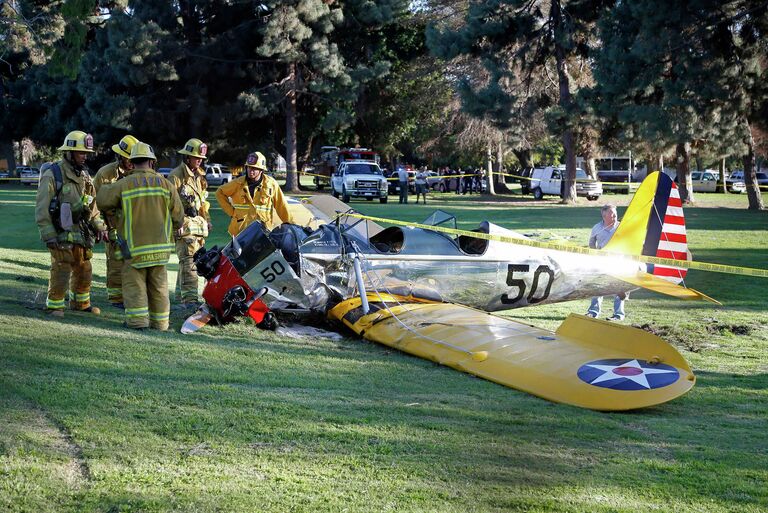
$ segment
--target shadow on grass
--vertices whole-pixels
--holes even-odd
[[[765,397],[755,395],[768,385],[767,375],[742,376],[713,372],[699,373],[699,384],[689,396],[637,413],[605,414],[555,404],[374,345],[324,341],[279,341],[268,335],[252,339],[243,333],[184,338],[174,334],[112,337],[98,331],[90,341],[40,339],[22,342],[2,342],[4,387],[32,400],[79,437],[84,456],[104,458],[111,448],[148,444],[158,452],[138,458],[177,458],[179,449],[204,442],[213,447],[238,447],[247,452],[254,446],[279,458],[287,446],[298,457],[326,460],[331,467],[348,458],[374,458],[383,469],[400,468],[459,486],[469,484],[484,490],[511,487],[546,488],[583,485],[585,472],[590,486],[610,488],[627,481],[648,479],[648,468],[679,468],[673,475],[663,469],[658,482],[647,482],[643,485],[667,493],[682,493],[696,500],[722,500],[724,490],[718,485],[691,489],[690,480],[716,471],[726,476],[758,471],[765,462],[764,456],[745,460],[740,454],[748,445],[764,443],[765,434],[757,433],[748,441],[739,435],[747,428],[751,432],[764,422]],[[118,487],[109,500],[125,500]],[[696,467],[709,460],[714,467]]]

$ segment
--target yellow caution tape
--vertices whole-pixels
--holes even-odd
[[[641,182],[602,182],[604,187],[619,186],[625,187],[631,184],[638,184]],[[514,178],[518,179],[530,181],[534,179],[531,177],[527,177],[506,173],[493,173],[500,176],[505,176]],[[764,189],[768,190],[768,185],[762,185],[756,184],[759,189]],[[576,182],[589,182],[594,180],[586,179],[577,179]]]
[[[603,256],[609,255],[621,257],[637,262],[722,273],[768,278],[768,270],[691,261],[641,255],[629,255],[564,244],[545,242],[499,235],[481,233],[473,231],[413,223],[381,218],[354,213],[340,213],[336,217],[347,216],[376,222],[409,227],[420,228],[453,235],[459,235],[544,249],[548,249],[579,254]]]
[[[302,172],[302,175],[308,176],[312,176],[324,178],[330,180],[330,176],[328,175],[319,174],[306,172]]]

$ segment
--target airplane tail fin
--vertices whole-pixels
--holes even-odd
[[[607,251],[633,255],[641,255],[684,260],[692,260],[691,255],[688,249],[684,215],[677,185],[664,173],[655,172],[648,175],[635,194],[615,234],[603,249]],[[650,264],[646,264],[648,273],[678,285],[684,280],[687,270],[683,268]]]

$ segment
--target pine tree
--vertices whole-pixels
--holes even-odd
[[[764,68],[759,61],[766,56],[759,37],[764,34],[766,5],[750,7],[751,2],[723,2],[712,0],[639,0],[627,3],[620,2],[601,23],[602,50],[596,60],[597,91],[605,116],[614,116],[625,137],[631,140],[660,141],[676,147],[678,176],[683,202],[693,202],[689,164],[691,143],[705,144],[725,155],[734,152],[741,155],[754,154],[750,124],[764,101]],[[754,187],[749,196],[750,208],[763,208],[758,192]]]
[[[303,99],[306,107],[320,108],[324,113],[321,123],[323,128],[330,130],[353,121],[355,103],[365,83],[388,72],[388,63],[384,61],[372,62],[369,45],[363,40],[367,35],[392,19],[406,4],[401,0],[382,0],[376,1],[354,0],[331,2],[320,0],[289,0],[268,3],[268,20],[262,32],[263,40],[258,53],[274,61],[273,73],[280,78],[261,90],[254,88],[249,92],[251,102],[264,104],[265,98],[273,99],[266,109],[274,110],[276,103],[281,105],[285,118],[285,141],[287,168],[286,188],[291,191],[298,191],[297,160],[297,127],[298,110]],[[346,58],[340,47],[344,44],[355,49]]]
[[[5,157],[12,171],[15,167],[15,158],[13,148],[13,142],[36,132],[37,128],[46,126],[39,122],[46,113],[41,97],[32,93],[41,93],[38,82],[41,78],[36,71],[48,62],[54,46],[64,36],[64,21],[60,11],[61,5],[55,2],[20,0],[12,2],[0,2],[0,76],[0,156]],[[46,89],[52,89],[52,84],[48,83]]]
[[[574,57],[586,54],[589,29],[607,2],[584,0],[577,1],[553,0],[546,2],[529,2],[521,0],[485,0],[471,3],[466,11],[463,25],[457,29],[441,30],[433,26],[427,33],[429,46],[438,57],[450,60],[462,54],[480,60],[487,71],[487,79],[480,85],[471,77],[461,77],[460,82],[465,109],[479,117],[488,117],[503,127],[515,126],[515,115],[540,109],[554,110],[550,100],[554,95],[559,114],[552,117],[557,122],[566,156],[566,180],[563,197],[564,202],[575,202],[575,183],[576,163],[574,130],[567,114],[574,110],[571,88],[572,80],[569,65]],[[530,91],[536,77],[535,72],[549,65],[554,66],[558,93],[551,95],[531,96]]]

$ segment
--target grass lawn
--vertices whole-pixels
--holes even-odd
[[[205,329],[193,336],[157,332],[135,333],[122,328],[120,312],[106,306],[104,249],[94,256],[94,302],[104,310],[99,318],[71,312],[58,321],[43,314],[49,263],[33,220],[34,190],[4,185],[0,190],[0,384],[0,511],[275,511],[379,511],[488,512],[527,511],[622,512],[758,512],[768,510],[768,280],[690,271],[687,284],[723,302],[723,307],[677,301],[640,291],[627,303],[627,323],[656,331],[682,351],[699,377],[690,394],[666,404],[638,412],[606,414],[559,405],[382,347],[353,339],[285,338],[243,322]],[[609,201],[626,206],[626,196],[614,195],[564,208],[552,200],[533,202],[514,196],[496,199],[435,193],[426,206],[353,202],[353,207],[370,215],[420,222],[437,207],[458,215],[461,228],[473,228],[483,219],[541,238],[585,244],[591,226],[599,220],[599,205]],[[690,249],[697,260],[768,269],[768,212],[748,212],[745,196],[699,195],[697,208],[686,208]],[[514,310],[514,318],[553,330],[571,312],[584,313],[587,301]],[[212,244],[225,242],[226,216],[215,208]],[[174,312],[171,325],[178,330],[183,319]],[[176,264],[170,265],[169,282],[175,281]]]

